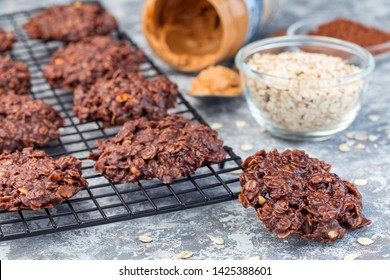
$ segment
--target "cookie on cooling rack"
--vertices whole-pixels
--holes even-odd
[[[4,153],[0,154],[0,208],[11,211],[22,210],[39,210],[45,208],[50,208],[73,196],[83,188],[88,186],[87,181],[82,177],[81,162],[74,157],[70,156],[66,156],[55,160],[42,150],[34,150],[31,148],[26,148],[21,151],[17,151],[13,153]]]
[[[60,41],[71,42],[78,41],[89,36],[110,34],[113,30],[117,28],[117,24],[116,19],[99,5],[95,3],[86,3],[76,2],[69,5],[63,5],[50,7],[43,10],[34,16],[27,22],[23,26],[30,38],[39,39],[46,41],[50,41],[55,40]]]
[[[16,94],[20,95],[23,94],[27,94],[31,86],[30,79],[30,74],[28,68],[24,62],[18,61],[14,61],[8,56],[4,57],[0,56],[0,96],[11,94]]]
[[[104,76],[108,77],[112,77],[116,71],[120,71],[125,74],[138,71],[145,57],[143,51],[135,49],[123,40],[118,42],[109,37],[97,36],[79,42],[73,43],[59,49],[52,55],[49,63],[44,67],[43,72],[49,84],[54,88],[73,89],[77,86],[87,87],[95,83],[96,79]]]
[[[118,72],[111,79],[104,78],[97,80],[95,84],[88,89],[81,86],[77,87],[74,91],[74,104],[73,111],[80,121],[93,120],[102,121],[105,127],[121,125],[127,121],[145,116],[152,117],[164,117],[167,113],[167,109],[175,106],[178,89],[177,85],[173,83],[163,76],[157,77],[149,80],[140,74],[135,74],[123,75]]]
[[[223,141],[217,138],[218,133],[205,125],[190,122],[181,115],[173,114],[157,120],[149,120],[144,117],[139,119],[126,122],[115,137],[107,140],[95,142],[100,152],[90,154],[89,158],[95,160],[95,170],[114,182],[137,182],[142,179],[150,179],[157,178],[166,183],[170,183],[174,180],[194,173],[196,169],[207,163],[217,163],[223,161],[226,155],[223,145]]]
[[[8,94],[0,98],[0,152],[7,151],[12,151],[26,147],[41,146],[58,138],[60,134],[59,129],[64,123],[63,119],[60,116],[59,112],[54,109],[51,105],[47,104],[40,100],[34,100],[27,96]]]
[[[0,28],[0,53],[11,50],[13,46],[14,43],[16,42],[17,38],[16,34],[14,32],[10,32],[3,30],[5,29]]]

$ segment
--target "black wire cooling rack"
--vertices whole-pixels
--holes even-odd
[[[95,140],[114,136],[119,128],[103,129],[101,122],[89,122],[80,124],[72,112],[73,98],[72,92],[68,91],[51,89],[42,74],[41,69],[49,60],[52,53],[64,43],[58,42],[45,42],[29,39],[20,26],[40,9],[0,15],[0,27],[16,32],[18,39],[12,51],[8,53],[15,60],[22,60],[27,64],[30,70],[32,79],[31,95],[36,99],[41,99],[55,107],[61,114],[65,121],[65,125],[61,130],[61,137],[42,148],[52,156],[72,155],[83,161],[83,176],[89,181],[89,187],[81,191],[71,199],[51,209],[46,209],[39,211],[20,211],[14,212],[0,211],[0,240],[7,240],[99,225],[201,206],[236,199],[240,189],[237,172],[240,168],[241,160],[229,147],[225,147],[228,157],[219,165],[206,165],[197,170],[194,175],[179,179],[170,184],[164,184],[157,180],[143,181],[137,184],[119,184],[111,182],[95,172],[93,166],[93,161],[87,160],[87,155],[92,151],[96,151]],[[179,94],[176,108],[169,112],[183,114],[194,122],[207,124],[191,105]],[[151,77],[161,75],[161,72],[148,57],[141,67],[141,72],[146,76]],[[124,33],[118,30],[112,33],[114,38],[126,40],[133,46],[137,48],[134,42]]]

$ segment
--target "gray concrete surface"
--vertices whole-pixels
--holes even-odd
[[[388,74],[390,70],[390,60],[378,64],[372,76],[372,81],[361,112],[350,128],[329,140],[317,143],[305,142],[288,142],[273,137],[267,133],[259,133],[258,126],[248,111],[245,101],[242,97],[224,100],[205,100],[188,97],[189,101],[209,123],[220,122],[225,126],[220,130],[220,137],[240,155],[244,158],[259,149],[283,149],[291,147],[302,149],[332,164],[336,173],[348,180],[363,178],[368,180],[368,185],[359,187],[359,191],[363,194],[364,212],[368,218],[372,219],[373,224],[363,229],[347,232],[344,239],[331,244],[321,244],[296,237],[290,237],[282,240],[267,232],[259,221],[253,209],[244,209],[237,200],[193,209],[89,228],[17,240],[0,242],[0,259],[154,259],[177,258],[178,253],[184,250],[190,250],[194,253],[192,259],[246,259],[253,256],[258,256],[262,259],[342,259],[346,254],[355,253],[359,255],[358,259],[390,259],[390,189],[390,156],[390,121],[390,83]],[[349,16],[357,17],[378,25],[390,26],[390,19],[387,0],[358,1],[337,0],[323,1],[297,0],[282,1],[279,11],[264,32],[271,32],[278,28],[284,28],[298,20],[314,14],[338,13]],[[140,16],[143,0],[129,0],[109,1],[102,1],[118,19],[122,29],[128,33],[150,56],[154,57],[147,45],[141,31]],[[348,140],[345,135],[348,131],[379,136],[377,141],[357,141],[366,145],[364,150],[351,149],[349,153],[343,153],[338,150],[338,145]],[[51,0],[38,1],[22,0],[1,0],[0,14],[51,4],[64,2]],[[192,76],[175,72],[155,58],[158,65],[178,84],[183,92],[189,88]],[[145,245],[137,240],[139,234],[147,234],[155,240],[151,243]],[[360,237],[368,237],[375,241],[372,245],[362,246],[355,241]],[[226,241],[222,246],[213,245],[209,238],[218,235]],[[239,147],[245,143],[251,144],[255,147],[253,151],[243,152]],[[244,120],[248,125],[238,130],[234,122]],[[375,122],[368,120],[370,114],[377,114],[380,118]]]

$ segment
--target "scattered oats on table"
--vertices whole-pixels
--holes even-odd
[[[237,128],[242,128],[246,126],[248,124],[244,121],[241,120],[237,121],[236,120],[235,124]]]
[[[368,138],[368,140],[372,142],[376,141],[379,137],[380,136],[374,135],[369,135]]]
[[[253,149],[253,145],[249,144],[244,144],[240,146],[240,149],[243,151],[249,151]]]
[[[342,152],[346,152],[350,151],[350,148],[348,144],[347,143],[343,143],[339,145],[339,150]]]
[[[366,141],[370,138],[369,137],[368,135],[360,134],[358,135],[356,135],[355,138],[357,140],[362,141]]]
[[[150,237],[145,235],[140,235],[138,238],[141,242],[145,243],[149,243],[153,241],[154,240]]]
[[[217,130],[223,128],[223,125],[220,123],[213,123],[209,126],[214,130]]]
[[[352,139],[355,137],[355,133],[351,132],[347,133],[346,132],[346,137]]]
[[[180,259],[186,259],[190,258],[193,254],[191,251],[183,251],[178,255]]]
[[[209,238],[215,243],[213,244],[219,245],[223,245],[225,243],[223,238],[222,238],[218,236],[214,236]]]
[[[361,186],[366,186],[368,183],[369,182],[365,179],[355,179],[354,182],[356,185]]]
[[[249,260],[260,260],[260,257],[258,256],[252,256],[247,259]]]
[[[362,237],[360,238],[359,239],[358,237],[357,242],[360,244],[365,246],[373,244],[375,242],[371,239]]]
[[[360,143],[357,144],[353,147],[358,150],[362,150],[365,149],[365,145],[364,145]]]
[[[349,254],[344,257],[344,260],[354,260],[360,255],[356,254],[352,254],[354,253],[350,254]]]
[[[357,142],[354,140],[349,140],[345,142],[348,146],[351,146],[355,144]]]
[[[376,114],[372,114],[368,116],[368,119],[373,122],[377,122],[380,118],[380,116]]]

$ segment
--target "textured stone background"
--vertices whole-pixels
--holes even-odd
[[[389,85],[390,59],[378,63],[362,109],[358,117],[349,129],[326,141],[318,143],[285,141],[271,137],[268,133],[258,133],[258,126],[249,113],[244,98],[238,98],[225,100],[188,98],[209,123],[220,122],[225,126],[220,130],[220,137],[240,155],[244,158],[259,149],[284,149],[290,147],[304,149],[311,154],[333,164],[335,173],[348,180],[363,178],[368,180],[368,186],[358,187],[364,198],[364,213],[373,221],[372,225],[363,229],[347,233],[344,239],[332,244],[321,244],[292,237],[282,240],[268,233],[257,219],[256,213],[251,209],[245,209],[236,201],[224,203],[172,213],[90,228],[0,243],[0,259],[154,259],[177,258],[177,254],[185,249],[193,251],[193,259],[245,259],[255,255],[263,259],[342,259],[346,254],[357,253],[360,259],[390,259],[390,218],[390,174],[390,140],[387,136],[390,131],[390,94]],[[357,1],[337,0],[321,1],[299,0],[282,1],[279,11],[274,19],[263,32],[268,33],[278,28],[285,28],[297,20],[317,14],[322,15],[336,12],[342,15],[362,19],[368,23],[380,26],[390,26],[390,19],[387,0]],[[143,1],[137,0],[102,1],[120,22],[121,28],[133,37],[135,41],[153,57],[141,32],[140,17]],[[349,153],[341,153],[337,146],[347,140],[345,133],[354,132],[380,136],[376,142],[362,142],[367,147],[363,150],[352,149]],[[1,14],[35,7],[64,2],[51,0],[33,1],[29,0],[2,0],[0,7]],[[156,59],[157,64],[167,73],[172,80],[178,83],[182,91],[188,90],[192,76],[175,72]],[[361,246],[355,241],[359,237],[368,237],[376,242],[369,246]],[[154,238],[154,242],[147,244],[140,243],[137,239],[139,234],[146,234]],[[220,246],[213,245],[209,238],[216,235],[223,237],[226,245]],[[242,152],[239,147],[245,143],[251,144],[256,148],[248,152]],[[247,127],[236,129],[235,121],[246,121]],[[367,117],[372,114],[380,115],[379,121],[372,122]]]

